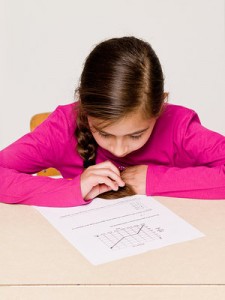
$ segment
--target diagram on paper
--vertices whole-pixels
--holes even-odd
[[[196,229],[153,198],[141,195],[135,195],[115,200],[111,200],[95,199],[92,203],[78,207],[66,208],[53,208],[39,207],[37,208],[60,233],[81,253],[92,263],[96,265],[123,258],[177,243],[190,240],[204,236],[203,234]]]
[[[165,229],[159,227],[154,229],[153,229],[149,227],[145,224],[143,223],[144,224],[140,224],[127,227],[123,228],[118,228],[113,231],[111,231],[97,235],[95,237],[111,250],[117,250],[129,247],[137,247],[156,240],[162,239],[162,235],[161,234],[164,230]]]

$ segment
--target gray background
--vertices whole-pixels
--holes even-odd
[[[197,111],[204,126],[225,135],[224,58],[224,0],[91,0],[0,0],[0,32],[1,36],[0,59],[0,80],[1,84],[0,93],[0,149],[4,147],[29,131],[29,122],[32,115],[41,112],[54,110],[57,105],[73,102],[73,93],[78,83],[84,60],[95,44],[105,39],[117,36],[132,35],[145,39],[152,45],[159,57],[165,74],[166,91],[170,93],[169,102],[187,106]]]

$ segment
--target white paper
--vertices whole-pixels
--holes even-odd
[[[199,238],[205,236],[202,233],[157,201],[151,197],[136,195],[115,200],[105,200],[98,198],[94,199],[90,204],[72,208],[59,208],[35,207],[70,243],[79,250],[81,254],[93,264],[97,265],[130,256],[138,254],[173,244]]]

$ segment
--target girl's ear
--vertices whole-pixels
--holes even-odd
[[[165,106],[168,102],[169,93],[168,92],[164,92],[163,95],[163,100],[159,113],[157,114],[157,118],[160,117],[163,112],[163,111],[165,107]]]
[[[163,95],[164,104],[166,102],[167,103],[168,102],[169,94],[168,92],[164,92]]]

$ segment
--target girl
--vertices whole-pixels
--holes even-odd
[[[203,127],[194,111],[183,107],[166,103],[167,95],[164,91],[164,78],[159,60],[151,46],[146,42],[131,36],[106,40],[95,47],[86,60],[77,92],[78,101],[72,104],[60,106],[33,132],[29,133],[0,152],[0,201],[6,203],[14,203],[34,205],[66,207],[87,204],[97,196],[109,198],[133,194],[141,194],[206,199],[225,199],[225,137]],[[54,167],[60,171],[63,178],[57,179],[30,175],[48,167]]]

